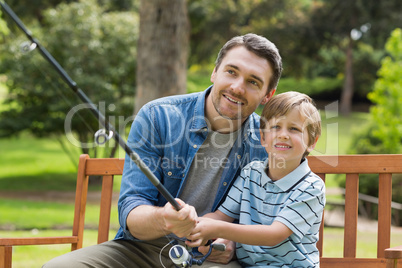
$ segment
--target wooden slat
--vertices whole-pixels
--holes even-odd
[[[101,159],[88,159],[87,163],[86,164],[86,175],[121,175],[123,171],[124,163],[124,159],[122,158],[105,158]]]
[[[24,245],[39,245],[60,244],[65,244],[74,243],[78,241],[77,237],[71,236],[60,236],[56,237],[34,237],[12,238],[0,238],[0,245],[10,246],[15,245],[15,246]]]
[[[344,235],[344,257],[349,257],[353,258],[356,257],[357,226],[358,212],[358,194],[359,174],[346,174],[346,181],[345,204],[345,212]]]
[[[386,268],[386,263],[387,263],[386,259],[380,258],[381,259],[360,258],[327,258],[323,257],[325,258],[321,258],[320,265],[320,267],[325,268],[338,268],[342,267],[347,268],[351,267],[354,268]]]
[[[0,267],[9,268],[13,267],[12,266],[12,246],[0,246]]]
[[[73,228],[72,235],[78,237],[78,242],[71,245],[71,250],[75,250],[81,248],[83,243],[83,236],[85,220],[85,216],[87,196],[88,189],[89,177],[85,175],[86,164],[89,159],[89,155],[80,155],[79,162],[77,174],[77,181],[75,202],[74,217]]]
[[[378,213],[378,221],[377,244],[377,258],[384,258],[385,254],[384,250],[390,247],[391,225],[391,215],[392,211],[391,207],[392,197],[392,174],[379,174],[379,190]]]
[[[379,154],[377,155],[355,155],[313,156],[308,156],[309,165],[313,172],[318,173],[334,174],[345,173],[376,174],[381,173],[402,173],[402,165],[398,165],[395,163],[402,163],[402,154],[395,155],[389,154]]]
[[[397,258],[402,260],[402,245],[399,246],[391,248],[387,248],[385,251],[385,258],[389,258],[392,259]]]
[[[108,241],[109,234],[110,220],[112,200],[113,190],[113,176],[103,176],[102,187],[101,197],[100,210],[100,214],[98,232],[98,244]]]

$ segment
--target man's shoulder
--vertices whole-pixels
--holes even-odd
[[[197,101],[202,94],[205,94],[202,92],[198,92],[194,93],[184,94],[179,95],[175,95],[159,98],[151,101],[146,104],[145,106],[149,108],[157,107],[163,105],[174,105],[172,106],[183,104],[194,102],[198,102]]]

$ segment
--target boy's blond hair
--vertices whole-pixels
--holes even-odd
[[[309,138],[309,142],[308,146],[312,145],[321,134],[321,118],[319,112],[316,107],[314,101],[310,97],[305,94],[293,91],[283,93],[273,96],[266,104],[262,112],[260,120],[260,127],[263,133],[269,121],[273,118],[278,118],[286,115],[293,109],[298,109],[301,115],[304,120],[303,127],[307,127],[307,130]],[[304,155],[305,157],[308,153]]]

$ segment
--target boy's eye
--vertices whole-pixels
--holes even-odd
[[[291,127],[292,132],[293,131],[297,131],[300,132],[300,129],[296,127]]]

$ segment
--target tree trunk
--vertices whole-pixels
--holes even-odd
[[[349,40],[348,45],[346,50],[345,73],[345,79],[343,88],[341,96],[340,109],[340,113],[343,115],[348,116],[350,113],[352,109],[352,102],[354,90],[353,66],[353,41],[351,37],[349,37]]]
[[[146,102],[161,97],[170,95],[186,93],[186,75],[189,39],[189,22],[187,12],[186,0],[141,0],[140,15],[140,32],[137,50],[137,87],[135,103],[135,115]]]

